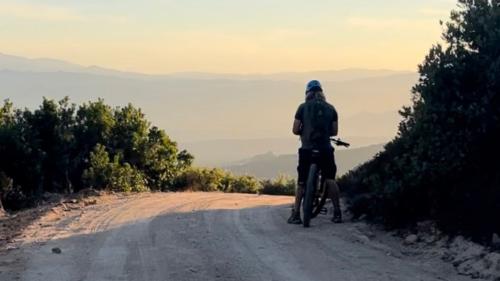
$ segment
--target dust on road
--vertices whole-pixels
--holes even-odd
[[[452,266],[432,257],[423,258],[404,254],[396,245],[396,240],[381,232],[372,232],[364,223],[347,223],[334,225],[324,216],[314,220],[310,229],[286,224],[286,218],[290,213],[291,197],[212,193],[159,193],[121,197],[105,203],[74,210],[62,217],[50,213],[50,219],[43,217],[27,229],[18,243],[19,249],[1,252],[0,257],[0,280],[52,281],[115,280],[145,281],[184,280],[343,280],[470,280],[465,277],[457,275]]]

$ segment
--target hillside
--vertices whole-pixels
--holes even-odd
[[[281,174],[291,176],[296,176],[297,155],[276,155],[272,153],[265,153],[267,154],[258,155],[244,161],[225,167],[229,170],[237,174],[247,174],[262,178],[274,178]],[[359,165],[369,160],[379,152],[383,150],[383,145],[381,144],[360,148],[341,150],[337,150],[335,153],[336,161],[338,169],[338,176],[340,176]]]

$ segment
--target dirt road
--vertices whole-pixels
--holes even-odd
[[[345,223],[341,225],[334,225],[325,217],[314,220],[310,229],[285,223],[290,211],[291,198],[250,195],[211,193],[169,193],[127,197],[107,204],[91,206],[64,217],[49,218],[33,227],[25,234],[19,249],[6,252],[0,256],[0,280],[52,281],[111,280],[153,281],[174,280],[343,280],[470,280],[456,274],[452,266],[431,257],[425,258],[404,254],[399,246],[400,242],[384,233],[373,232],[363,223]]]

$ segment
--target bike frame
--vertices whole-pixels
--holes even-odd
[[[310,227],[310,220],[318,215],[324,211],[323,207],[326,202],[327,198],[327,190],[325,186],[325,183],[321,176],[321,171],[317,162],[320,156],[321,151],[314,149],[311,152],[311,165],[309,168],[308,178],[303,198],[303,217],[304,215],[303,223],[304,227]],[[330,139],[335,145],[349,147],[351,144],[344,142],[339,139]]]

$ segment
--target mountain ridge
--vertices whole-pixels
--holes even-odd
[[[269,80],[304,81],[308,76],[327,81],[346,81],[355,80],[361,77],[365,78],[386,76],[402,74],[410,74],[415,72],[403,70],[375,69],[353,68],[349,68],[334,70],[316,70],[299,72],[295,71],[276,72],[268,73],[239,73],[235,74],[227,73],[215,73],[196,71],[188,71],[157,74],[150,74],[132,71],[126,71],[95,65],[90,65],[86,66],[64,60],[49,58],[28,58],[16,55],[12,55],[0,52],[0,70],[5,69],[17,71],[48,72],[70,72],[113,75],[127,78],[148,79],[160,79],[171,78],[178,79],[182,78],[203,79],[209,80],[214,79],[253,80],[260,80],[264,79]]]
[[[280,175],[283,175],[292,177],[296,176],[296,168],[298,159],[297,154],[292,154],[278,155],[268,151],[267,153],[256,155],[252,157],[224,167],[226,169],[238,175],[250,175],[265,179],[275,178]],[[359,148],[339,150],[335,150],[335,157],[338,171],[336,175],[340,176],[346,173],[350,170],[363,163],[372,159],[375,155],[383,150],[384,144],[377,144]]]

